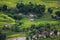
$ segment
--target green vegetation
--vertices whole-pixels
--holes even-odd
[[[47,31],[49,29],[45,27],[48,22],[49,25],[52,25],[50,27],[54,27],[52,28],[54,30],[55,27],[55,30],[57,30],[60,31],[60,2],[56,0],[54,1],[54,0],[47,1],[47,0],[0,0],[0,29],[2,29],[4,33],[6,33],[7,36],[7,38],[18,37],[18,36],[27,36],[27,40],[28,40],[28,35],[26,35],[28,31],[29,32],[29,30],[31,30],[31,28],[33,33],[34,33],[34,27],[36,31],[36,28],[35,27],[37,26],[38,29],[38,25],[39,27],[42,27],[42,26],[39,26],[39,25],[45,25],[43,28],[45,27]],[[52,38],[47,38],[45,39],[45,38],[42,38],[40,40],[48,40]],[[54,38],[54,40],[58,40],[56,35],[56,39]],[[34,17],[32,17],[30,15],[33,15]],[[31,19],[34,19],[33,21]],[[43,29],[45,31],[45,29]],[[34,25],[36,25],[34,26]],[[31,26],[33,26],[31,27]],[[6,26],[7,25],[7,26]],[[31,34],[30,34],[31,35]],[[39,40],[39,39],[38,39]]]
[[[46,1],[44,0],[22,0],[24,4],[26,4],[30,2],[34,3],[35,5],[35,3],[40,4],[44,4],[49,7],[57,7],[58,6],[59,8],[59,1],[57,0],[56,2],[55,0],[53,1],[51,0],[51,3],[50,0],[48,0],[48,3],[47,0]],[[17,3],[19,2],[20,4],[21,0],[15,0],[17,1],[13,0],[0,0],[0,3],[1,5],[4,4],[8,5],[10,7],[14,7],[16,4]],[[51,6],[51,4],[52,4],[52,5]]]

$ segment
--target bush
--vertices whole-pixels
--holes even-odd
[[[7,9],[7,5],[3,5],[2,7],[2,11],[6,11]]]
[[[56,11],[55,13],[59,18],[60,16],[60,11]]]
[[[53,13],[53,9],[49,8],[48,7],[48,11],[51,15]]]
[[[15,32],[19,32],[20,31],[20,27],[16,24],[14,24],[11,28],[11,30]]]
[[[35,4],[35,6],[33,3],[29,2],[29,4],[17,3],[16,8],[20,9],[19,10],[19,12],[24,13],[26,14],[30,12],[32,13],[36,13],[43,14],[41,13],[45,12],[45,5],[39,5]]]
[[[51,15],[51,16],[53,19],[57,19],[57,16]]]

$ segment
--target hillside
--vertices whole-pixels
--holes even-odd
[[[49,31],[49,32],[47,33],[48,36],[50,36],[50,34],[49,33],[50,33],[50,31],[55,31],[55,30],[58,30],[60,32],[60,19],[59,18],[60,17],[60,14],[59,15],[58,14],[56,14],[56,11],[57,13],[60,13],[60,2],[58,0],[0,0],[0,5],[1,7],[0,7],[0,29],[4,26],[5,29],[4,30],[2,29],[3,30],[3,33],[6,33],[7,36],[7,38],[13,38],[13,37],[22,37],[22,36],[24,37],[24,36],[31,36],[32,35],[32,36],[39,33],[40,34],[39,32],[40,32],[40,30],[42,31],[42,34],[44,31]],[[58,38],[56,37],[55,36],[57,36],[55,34],[53,36],[54,36],[54,38],[50,38],[50,37],[49,38],[48,37],[44,39],[44,38],[40,40],[49,40],[49,39],[52,39],[55,40],[55,38],[56,38],[56,40],[58,40]],[[8,27],[6,27],[4,25],[6,25],[6,24],[12,24],[10,25],[11,27],[8,26]],[[30,35],[30,32],[33,33]],[[30,2],[30,4],[28,4]],[[20,2],[21,4],[19,4]],[[40,6],[39,4],[41,4]],[[31,17],[30,15],[32,15]],[[36,32],[39,31],[39,32]],[[37,4],[35,5],[35,4]],[[38,30],[38,29],[40,29]],[[26,35],[26,34],[28,34]],[[22,3],[21,2],[22,2]],[[18,4],[17,3],[18,3]],[[16,4],[17,4],[17,5]],[[25,5],[24,5],[25,4]],[[26,4],[27,4],[27,5]],[[31,5],[32,4],[32,5]],[[50,8],[50,9],[49,8]],[[48,9],[49,9],[49,10]],[[57,11],[58,11],[58,12]],[[59,16],[59,17],[58,17]],[[37,31],[36,31],[37,30]],[[35,32],[35,33],[34,33]],[[49,34],[49,35],[48,34]],[[45,35],[46,36],[46,35]]]

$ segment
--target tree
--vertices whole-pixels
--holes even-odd
[[[32,26],[31,24],[31,30],[32,30],[36,27],[34,23]]]
[[[12,17],[16,20],[21,20],[23,17],[20,15],[16,14]]]
[[[29,12],[34,12],[32,10],[34,6],[32,2],[29,2],[28,6],[29,10]]]
[[[40,12],[45,12],[45,5],[40,5],[40,6],[39,9],[40,7]]]
[[[60,11],[56,11],[55,13],[59,18],[60,16]]]
[[[45,27],[45,30],[49,32],[50,30],[51,32],[51,26],[48,22]]]
[[[53,13],[53,9],[52,8],[48,8],[48,11],[51,15]]]
[[[57,35],[58,30],[54,30],[54,34]]]
[[[1,29],[0,31],[0,40],[6,40],[6,34],[2,33]]]
[[[52,18],[55,19],[58,17],[55,15],[51,15]]]
[[[0,12],[1,10],[1,5],[0,7]]]
[[[6,11],[7,9],[7,5],[3,5],[2,7],[2,11]]]
[[[11,27],[11,30],[15,32],[19,32],[20,30],[20,25],[17,23],[15,24]]]
[[[39,13],[45,12],[45,5],[37,5],[36,8],[37,9]]]
[[[15,32],[19,32],[19,26],[15,24]]]
[[[22,14],[25,10],[24,7],[25,5],[22,3],[17,3],[16,8],[18,8]]]

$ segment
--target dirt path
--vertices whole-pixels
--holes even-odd
[[[12,38],[6,40],[26,40],[26,37],[18,37],[16,38]]]

